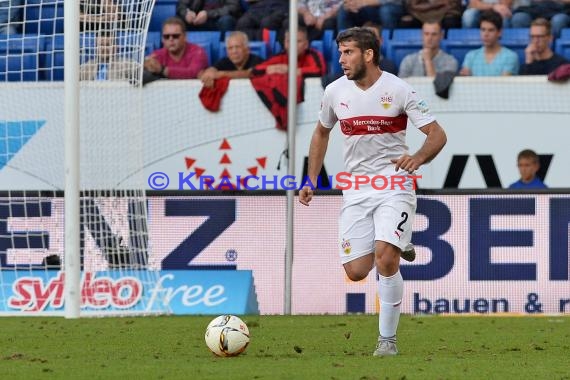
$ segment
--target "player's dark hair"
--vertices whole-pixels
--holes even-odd
[[[501,30],[503,26],[503,20],[501,15],[497,12],[493,10],[486,10],[481,13],[479,25],[484,21],[488,22],[492,24],[499,30]]]
[[[355,41],[357,47],[364,53],[367,49],[372,49],[373,53],[373,62],[375,65],[379,65],[379,42],[377,38],[374,33],[370,30],[366,28],[360,27],[355,27],[344,30],[337,35],[336,42],[338,46],[342,42]]]

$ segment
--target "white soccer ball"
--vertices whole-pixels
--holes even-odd
[[[238,317],[231,315],[221,315],[212,320],[208,325],[205,334],[205,342],[209,349],[215,354],[219,356],[236,356],[245,351],[250,341],[249,330],[246,324]]]

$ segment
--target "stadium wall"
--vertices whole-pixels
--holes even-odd
[[[518,179],[516,160],[517,153],[524,148],[531,148],[550,160],[544,181],[551,187],[570,187],[566,165],[570,160],[567,143],[570,139],[568,102],[570,91],[569,85],[552,83],[541,77],[488,78],[455,78],[449,100],[435,96],[433,82],[428,78],[411,78],[410,82],[423,97],[448,134],[448,145],[435,161],[421,169],[419,187],[437,189],[445,187],[472,188],[502,188]],[[233,80],[221,102],[221,110],[215,113],[205,110],[199,99],[200,81],[160,81],[149,84],[144,90],[145,176],[159,171],[169,177],[168,190],[191,189],[181,178],[187,178],[190,172],[210,175],[218,179],[222,174],[234,177],[253,174],[270,177],[286,175],[286,160],[283,154],[286,147],[286,133],[275,128],[275,121],[247,80]],[[15,136],[0,136],[0,146],[6,146],[10,140],[10,149],[0,153],[0,190],[17,189],[63,189],[63,169],[58,179],[53,179],[57,168],[63,168],[63,83],[59,82],[26,84],[2,83],[3,102],[0,106],[1,123],[19,125],[25,122],[36,126]],[[299,105],[296,156],[297,177],[302,175],[311,135],[317,120],[323,90],[318,79],[307,79],[305,89],[305,101]],[[82,96],[90,99],[82,107],[101,104],[97,97],[112,98],[116,103],[117,118],[130,111],[124,101],[126,92],[133,90],[128,85],[117,83],[97,83],[97,90],[84,83],[87,89]],[[333,176],[342,171],[342,142],[335,127],[325,162],[326,173]],[[105,153],[110,160],[121,160],[124,149],[119,141],[116,146],[106,146]],[[413,151],[423,140],[423,135],[414,128],[408,128],[408,142]],[[101,115],[102,121],[98,127],[103,129],[110,115]],[[199,184],[195,176],[188,180],[195,186]],[[49,154],[33,154],[39,151],[46,152],[46,146],[50,147]],[[127,174],[123,185],[128,186]]]
[[[569,242],[570,196],[561,194],[482,194],[419,195],[413,238],[418,256],[414,263],[402,262],[401,270],[405,281],[403,313],[458,314],[570,314]],[[161,270],[161,279],[155,287],[142,289],[151,294],[166,290],[169,309],[181,314],[217,314],[239,310],[258,311],[262,314],[283,314],[286,234],[286,198],[282,192],[270,195],[252,192],[242,195],[215,195],[193,196],[153,192],[148,199],[148,226],[151,255],[149,261],[152,268]],[[295,203],[295,238],[293,267],[292,312],[298,314],[373,313],[378,309],[375,274],[360,282],[348,281],[340,264],[337,219],[343,198],[338,194],[317,195],[309,208]],[[47,277],[45,273],[16,275],[7,267],[41,246],[28,249],[3,247],[3,292],[5,303],[0,303],[0,313],[24,313],[62,310],[62,300],[56,272]],[[49,212],[41,218],[31,212],[19,215],[1,215],[0,235],[30,231],[45,232],[50,243],[44,254],[62,254],[64,237],[62,199],[54,198]],[[92,300],[98,300],[97,309],[129,306],[145,309],[156,306],[157,299],[141,305],[136,293],[120,285],[133,282],[127,273],[103,280],[95,274],[86,286],[83,305],[88,310],[94,307]],[[101,260],[101,254],[94,248],[86,251],[85,262]],[[103,287],[95,286],[95,279],[113,284],[117,300]],[[118,231],[116,224],[109,227],[126,241],[138,231]],[[240,274],[249,274],[239,283],[234,278]],[[38,266],[43,255],[37,255]]]

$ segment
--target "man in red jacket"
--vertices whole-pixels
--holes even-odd
[[[319,77],[326,74],[326,65],[322,54],[318,51],[309,47],[309,42],[306,28],[299,27],[297,37],[298,67],[297,74],[303,77]],[[260,64],[255,66],[253,70],[253,75],[272,74],[286,74],[288,70],[289,33],[288,30],[285,34],[284,48],[284,52],[277,54]]]

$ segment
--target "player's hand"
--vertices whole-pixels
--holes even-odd
[[[313,189],[309,186],[304,186],[299,192],[299,199],[300,203],[306,206],[309,206],[309,204],[312,199],[314,193]]]
[[[391,162],[395,164],[395,171],[402,169],[406,171],[411,174],[420,167],[422,163],[415,157],[406,154],[397,159],[391,159]]]

